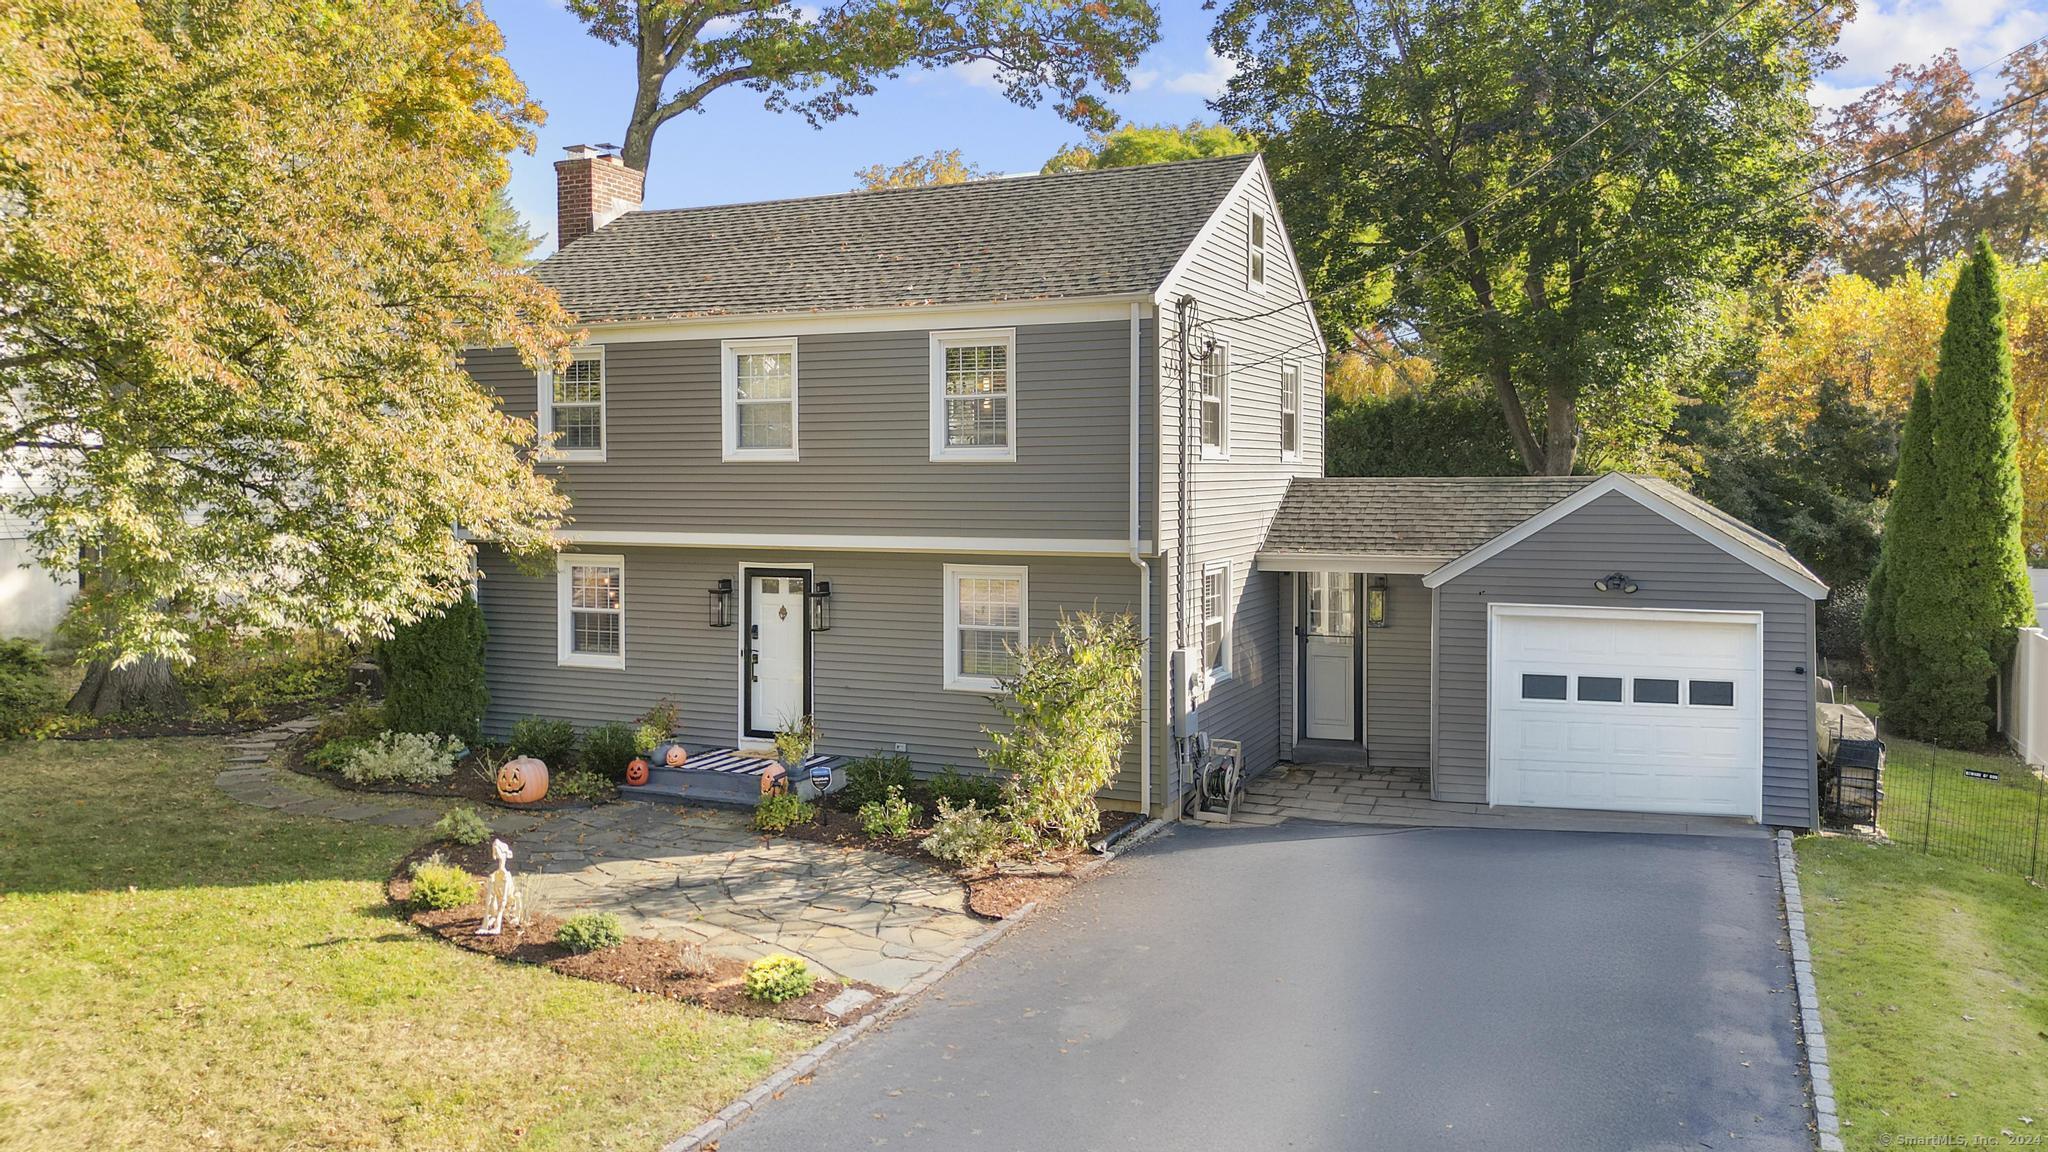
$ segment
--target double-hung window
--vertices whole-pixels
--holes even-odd
[[[931,336],[931,421],[930,452],[931,460],[1016,460],[1015,335],[1013,328],[964,331],[934,332]]]
[[[540,432],[556,436],[547,456],[562,461],[601,461],[605,459],[605,409],[606,371],[603,347],[576,348],[568,365],[560,370],[541,373]]]
[[[1198,367],[1199,407],[1199,430],[1202,456],[1210,458],[1227,458],[1229,454],[1229,423],[1230,351],[1228,343],[1217,341],[1207,350]]]
[[[948,564],[943,568],[945,637],[944,686],[949,689],[989,692],[1000,691],[1000,679],[1016,674],[1018,653],[1025,647],[1028,617],[1026,568]]]
[[[625,668],[623,568],[623,557],[566,553],[558,556],[558,663],[570,667]]]
[[[792,339],[725,341],[722,348],[723,418],[723,460],[798,460],[798,368],[797,341]]]
[[[1201,592],[1203,655],[1210,682],[1226,680],[1230,674],[1230,648],[1229,599],[1231,567],[1228,562],[1208,564],[1203,570]]]
[[[1266,284],[1267,259],[1271,222],[1267,214],[1256,206],[1249,208],[1247,240],[1248,238],[1248,285],[1252,291],[1263,291]]]
[[[1300,440],[1301,374],[1299,365],[1289,362],[1281,366],[1281,450],[1283,459],[1292,460],[1300,458]]]

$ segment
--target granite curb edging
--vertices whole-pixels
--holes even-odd
[[[1793,964],[1799,1011],[1799,1026],[1803,1035],[1816,1120],[1818,1148],[1823,1152],[1843,1152],[1838,1111],[1812,965],[1792,832],[1781,829],[1774,841]]]
[[[964,948],[919,977],[860,1020],[841,1027],[748,1090],[704,1122],[661,1148],[661,1152],[706,1152],[734,1124],[763,1103],[777,1097],[797,1081],[814,1073],[829,1056],[850,1045],[872,1028],[898,1015],[941,979],[992,944],[1036,911],[1039,905],[1034,901],[968,942]],[[1152,838],[1169,827],[1166,822],[1153,817],[1113,847],[1073,870],[1074,879],[1085,879],[1100,871],[1120,854]]]

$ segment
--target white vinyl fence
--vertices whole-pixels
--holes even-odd
[[[2037,627],[2021,630],[2013,658],[2006,702],[2005,731],[2016,753],[2030,765],[2048,764],[2048,633]]]

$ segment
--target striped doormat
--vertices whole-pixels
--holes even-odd
[[[690,755],[681,770],[697,770],[739,775],[759,775],[771,764],[777,763],[774,758],[744,753],[736,749],[720,749]],[[804,762],[805,774],[818,767],[838,767],[843,757],[815,753]]]

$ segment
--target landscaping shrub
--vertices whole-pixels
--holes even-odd
[[[483,615],[473,596],[466,589],[461,599],[437,613],[397,627],[394,635],[379,647],[378,657],[385,681],[387,723],[394,731],[456,735],[472,746],[481,742],[480,724],[489,700],[484,671],[486,630]]]
[[[676,946],[676,971],[679,976],[686,978],[706,978],[714,974],[717,967],[702,945],[693,941],[681,941]]]
[[[815,985],[815,978],[802,958],[784,953],[775,953],[753,961],[747,968],[744,983],[745,994],[756,1001],[777,1004],[799,998],[809,993]]]
[[[365,742],[374,739],[388,729],[382,708],[366,700],[354,699],[323,717],[314,732],[313,740],[316,745],[339,741]]]
[[[529,715],[515,722],[510,733],[509,748],[515,756],[531,756],[542,760],[550,769],[559,770],[568,767],[573,760],[577,745],[577,738],[573,723]]]
[[[0,639],[0,738],[26,735],[34,731],[44,716],[63,706],[63,696],[40,645],[28,639]]]
[[[1028,646],[1020,656],[1018,674],[1003,684],[1010,694],[993,702],[1007,724],[1006,730],[984,729],[994,747],[982,753],[989,765],[1009,775],[1007,810],[1018,834],[1033,846],[1078,849],[1100,829],[1100,812],[1093,797],[1116,777],[1123,750],[1135,732],[1142,691],[1140,672],[1143,647],[1131,616],[1092,613],[1062,614],[1054,639]]]
[[[972,802],[956,808],[945,797],[937,800],[938,812],[930,833],[920,843],[924,851],[935,857],[974,871],[984,870],[1001,856],[1010,835],[1006,822]]]
[[[616,792],[615,786],[609,778],[596,772],[581,770],[572,770],[551,776],[548,796],[552,799],[565,799],[602,802],[612,799]]]
[[[457,807],[449,810],[433,828],[439,837],[467,846],[479,845],[491,837],[492,830],[487,822],[473,808]]]
[[[601,774],[613,780],[623,779],[628,762],[643,750],[638,745],[638,737],[635,729],[625,724],[614,722],[593,727],[583,735],[579,762],[588,771]]]
[[[461,907],[480,899],[481,885],[477,878],[458,867],[431,859],[413,869],[412,887],[408,905],[415,910],[442,910]]]
[[[999,811],[1004,801],[1004,791],[1001,779],[987,773],[973,777],[967,777],[949,765],[941,774],[924,783],[924,791],[935,802],[949,802],[957,808],[972,804],[978,806],[983,812],[992,813]]]
[[[618,916],[610,913],[584,913],[566,920],[557,931],[556,941],[576,953],[586,953],[618,946],[624,942],[625,938]]]
[[[664,697],[639,718],[636,730],[636,753],[651,753],[661,744],[670,740],[674,735],[679,723],[679,706],[672,698]]]
[[[857,814],[863,833],[874,838],[901,838],[907,836],[921,813],[918,806],[905,799],[900,788],[891,786],[884,799],[863,804]]]
[[[877,753],[848,762],[844,769],[845,785],[836,796],[838,803],[847,810],[857,810],[864,805],[885,800],[892,789],[913,790],[916,780],[909,760],[906,756]]]
[[[355,784],[397,783],[425,786],[453,775],[457,754],[457,742],[452,738],[413,733],[386,733],[378,738],[353,749],[339,769],[344,778]]]
[[[262,720],[275,708],[333,696],[348,689],[349,667],[357,650],[352,644],[333,634],[310,629],[276,634],[255,633],[223,629],[201,629],[191,642],[192,663],[176,670],[173,676],[200,717],[217,716],[240,721]]]
[[[814,806],[792,793],[779,793],[762,796],[757,804],[754,816],[754,826],[758,831],[772,833],[782,832],[793,825],[807,822],[814,818],[816,813]]]

